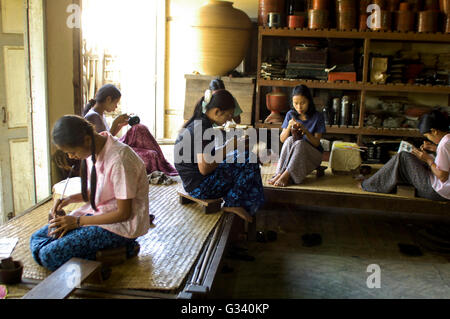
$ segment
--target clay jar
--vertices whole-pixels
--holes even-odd
[[[355,27],[356,17],[356,4],[354,0],[336,0],[336,22],[338,30],[350,30]]]
[[[327,28],[328,26],[328,11],[324,10],[319,10],[311,9],[313,10],[308,10],[308,28],[311,29],[320,29]]]
[[[376,27],[372,29],[374,30],[378,30],[387,31],[391,30],[392,24],[392,12],[385,10],[381,10],[379,14],[380,14],[380,27],[378,28]],[[372,15],[377,15],[378,13],[376,12]]]
[[[407,2],[404,2],[400,3],[400,10],[396,12],[395,27],[396,30],[402,32],[414,31],[415,13],[411,11],[409,11],[409,5]]]
[[[288,17],[288,27],[291,28],[303,28],[305,23],[305,18],[304,16],[296,15],[291,15],[289,16]]]
[[[280,112],[286,112],[288,109],[288,94],[284,93],[282,89],[278,87],[273,87],[271,92],[266,95],[266,105],[268,110],[272,113],[266,118],[265,123],[281,123],[283,120],[282,115],[281,117]]]
[[[447,15],[446,17],[445,26],[444,33],[450,33],[450,15]]]
[[[243,11],[236,9],[232,6],[233,2],[224,1],[210,0],[198,10],[193,20],[192,26],[193,30],[193,45],[192,43],[193,63],[196,71],[198,71],[202,74],[216,76],[225,75],[239,65],[245,56],[248,48],[252,24],[250,18]]]
[[[421,33],[432,33],[437,31],[437,27],[438,17],[439,11],[428,10],[427,11],[423,11],[419,12],[418,21],[418,29],[417,31]]]
[[[281,14],[284,12],[285,8],[285,1],[283,0],[259,0],[258,15],[258,25],[263,26],[267,26],[268,22],[268,14],[271,12],[277,12]]]
[[[447,14],[445,15],[449,15],[450,13],[450,0],[440,0],[439,2],[440,10],[441,12]]]
[[[368,29],[367,22],[367,18],[368,20],[369,14],[367,13],[361,13],[359,17],[359,29],[360,31],[364,31]]]
[[[388,0],[387,5],[387,10],[391,12],[394,12],[398,10],[399,6],[400,0]]]
[[[329,0],[313,0],[312,3],[312,9],[315,10],[328,10],[329,2]]]

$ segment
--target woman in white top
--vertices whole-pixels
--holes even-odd
[[[106,84],[100,88],[96,94],[95,99],[91,99],[85,107],[83,113],[83,117],[93,124],[97,133],[104,131],[108,131],[111,135],[116,136],[121,129],[128,124],[129,116],[126,114],[122,114],[115,118],[110,128],[108,125],[103,112],[111,112],[115,110],[121,98],[121,93],[113,84]]]
[[[365,191],[381,193],[389,193],[396,189],[397,183],[406,183],[414,186],[418,197],[441,201],[450,200],[450,183],[449,179],[450,163],[450,145],[449,122],[448,118],[438,110],[435,110],[430,113],[422,116],[419,126],[419,130],[427,139],[419,149],[414,148],[411,153],[405,152],[401,152],[397,154],[376,173],[368,179],[362,182],[360,186]],[[427,151],[436,153],[436,157],[431,156]]]

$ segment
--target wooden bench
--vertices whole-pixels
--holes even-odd
[[[428,216],[441,216],[446,218],[450,218],[450,201],[444,202],[436,201],[420,198],[408,198],[374,195],[370,193],[358,194],[351,194],[347,193],[301,189],[293,189],[265,187],[264,191],[266,203],[289,204],[304,206],[356,209],[378,211],[384,211],[413,214],[425,214]]]
[[[192,197],[190,195],[183,191],[178,191],[179,199],[180,204],[185,205],[190,203],[195,202],[199,204],[203,207],[204,212],[207,214],[212,214],[217,212],[221,210],[222,199],[200,199]]]
[[[77,288],[88,279],[96,275],[99,281],[101,281],[101,262],[88,260],[77,258],[72,258],[55,271],[49,276],[26,294],[22,299],[65,299]]]

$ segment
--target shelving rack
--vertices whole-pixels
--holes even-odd
[[[341,31],[334,29],[328,29],[312,30],[308,29],[272,28],[259,26],[258,31],[258,63],[256,89],[255,127],[262,128],[278,128],[282,125],[265,124],[261,118],[261,87],[293,87],[303,84],[313,89],[348,90],[360,92],[360,105],[358,126],[345,127],[334,125],[327,127],[327,133],[356,135],[359,143],[363,135],[407,137],[421,137],[419,131],[415,129],[381,129],[364,126],[366,93],[371,92],[384,92],[388,93],[397,92],[409,93],[442,94],[448,95],[450,103],[450,85],[445,86],[439,85],[383,84],[376,84],[369,82],[369,64],[372,41],[387,41],[450,44],[450,34],[385,31],[359,31],[355,29],[347,31]],[[260,77],[261,69],[264,37],[270,37],[287,38],[291,37],[300,38],[333,38],[363,40],[363,50],[364,60],[362,76],[362,81],[350,83],[346,82],[331,82],[315,80],[265,79]]]

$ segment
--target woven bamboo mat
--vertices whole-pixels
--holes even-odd
[[[322,165],[329,167],[325,171],[325,176],[318,178],[316,176],[315,171],[306,177],[303,183],[299,185],[290,185],[283,188],[288,189],[311,190],[343,193],[368,195],[398,198],[408,198],[416,200],[424,200],[426,199],[415,198],[391,194],[371,193],[359,189],[357,181],[350,175],[339,175],[333,174],[327,163],[323,161]],[[269,188],[280,188],[269,184],[266,182],[275,174],[276,168],[276,163],[271,165],[263,166],[261,170],[263,185]],[[380,165],[372,167],[372,173],[376,172]]]
[[[178,203],[177,191],[180,184],[174,184],[169,186],[158,186],[150,185],[149,197],[150,201],[150,213],[155,215],[154,225],[145,236],[138,238],[141,249],[138,257],[130,259],[120,265],[112,267],[112,276],[101,285],[105,288],[118,289],[136,289],[169,291],[177,289],[183,282],[197,258],[204,243],[218,221],[222,213],[205,215],[197,204],[182,205]],[[0,227],[0,237],[19,237],[19,242],[14,251],[12,257],[24,263],[24,278],[28,278],[42,280],[51,273],[37,264],[32,257],[29,248],[29,239],[33,232],[46,224],[48,212],[52,206],[51,201],[37,209]]]

